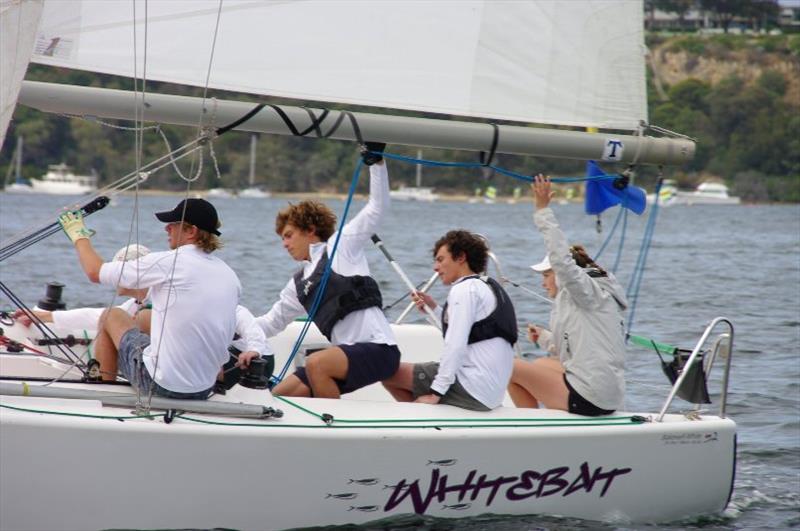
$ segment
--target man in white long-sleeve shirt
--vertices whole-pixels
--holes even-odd
[[[389,206],[388,172],[381,156],[385,144],[368,143],[362,157],[370,169],[370,193],[368,203],[343,229],[331,267],[331,273],[313,318],[316,325],[334,346],[315,352],[307,358],[305,364],[272,389],[275,395],[334,398],[393,376],[399,365],[400,353],[388,322],[381,309],[382,301],[378,285],[371,277],[364,249],[377,229]],[[256,318],[268,338],[278,334],[297,317],[311,312],[325,269],[334,246],[336,217],[326,205],[315,201],[304,201],[281,211],[276,218],[276,233],[281,237],[284,247],[292,258],[302,263],[302,268],[293,275],[281,292],[279,299],[266,314]]]
[[[517,323],[513,306],[507,294],[494,279],[477,274],[486,270],[489,249],[481,238],[467,231],[458,230],[449,232],[437,241],[434,247],[434,268],[444,284],[452,286],[444,308],[440,308],[428,294],[414,293],[413,297],[419,308],[426,304],[436,311],[443,323],[444,349],[439,363],[402,364],[394,377],[384,382],[384,386],[398,401],[413,401],[431,404],[441,403],[479,411],[487,411],[500,406],[511,375],[514,356],[513,345],[517,339]]]

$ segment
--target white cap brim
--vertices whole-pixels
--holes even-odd
[[[147,255],[150,252],[148,248],[143,245],[135,244],[129,244],[131,245],[119,249],[111,261],[124,261],[135,260]]]
[[[536,264],[529,266],[535,271],[541,273],[548,270],[552,269],[549,258],[546,254],[542,261]]]

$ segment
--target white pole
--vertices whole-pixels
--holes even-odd
[[[417,292],[416,288],[387,250],[382,241],[376,234],[373,234],[371,238],[372,240],[385,256],[411,292]],[[440,329],[443,328],[437,316],[429,306],[423,304],[423,308],[427,316],[428,320],[435,326]]]

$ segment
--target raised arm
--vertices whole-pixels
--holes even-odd
[[[536,209],[533,218],[536,226],[543,237],[552,269],[556,273],[556,277],[559,287],[567,290],[578,305],[588,307],[595,303],[600,294],[600,290],[585,271],[573,259],[565,236],[559,226],[553,211],[549,206],[552,195],[550,179],[540,174],[536,176],[532,187]]]
[[[294,319],[306,313],[306,310],[298,300],[293,277],[281,291],[278,301],[274,303],[270,310],[264,315],[255,318],[255,322],[261,329],[267,338],[273,337],[284,330]]]

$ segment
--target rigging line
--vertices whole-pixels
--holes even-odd
[[[554,304],[552,300],[518,283],[513,281],[507,277],[501,275],[500,279],[511,284],[513,286],[520,289],[529,294],[551,305]]]
[[[652,238],[659,209],[658,199],[663,182],[663,176],[660,177],[655,190],[655,200],[644,234],[636,267],[634,271],[634,275],[628,288],[626,295],[632,301],[628,318],[627,328],[628,334],[633,324],[638,300],[638,296],[650,246],[652,242]]]
[[[493,137],[490,149],[487,157],[484,151],[480,151],[479,158],[480,162],[482,166],[491,168],[493,160],[494,159],[499,140],[499,126],[495,123],[489,123],[493,128]]]
[[[616,217],[613,225],[608,235],[597,252],[593,258],[594,261],[597,261],[601,256],[610,242],[613,236],[621,218],[622,218],[623,212],[624,209],[620,208]]]
[[[27,239],[35,237],[44,231],[49,230],[54,226],[58,229],[43,236],[48,236],[60,230],[56,223],[51,222],[43,227],[33,227],[19,233],[7,239],[0,244],[0,256],[11,247],[24,243]],[[115,190],[109,186],[99,191],[91,198],[91,203],[105,196],[100,195],[101,191],[113,196],[134,186],[133,179],[144,179],[144,177],[138,176],[134,172],[116,181],[118,189]],[[162,169],[170,164],[175,160],[179,160],[184,157],[189,155],[195,151],[201,149],[201,146],[193,146],[176,157],[170,158],[172,154],[165,155],[147,165],[150,171],[145,173],[146,177]],[[186,148],[192,144],[197,144],[199,140],[195,140],[176,150],[176,152]],[[58,217],[64,211],[61,210],[54,213],[54,217]],[[124,187],[118,187],[130,180]],[[162,164],[158,166],[154,166],[158,163]],[[37,241],[41,240],[43,238],[38,238]],[[169,159],[164,162],[164,159]]]
[[[329,259],[317,288],[317,291],[306,321],[283,368],[274,380],[275,384],[279,383],[285,376],[288,369],[297,353],[308,330],[313,322],[313,319],[322,300],[322,296],[325,290],[332,268],[333,263],[342,233],[360,176],[362,162],[360,157],[358,157],[356,167],[354,171],[344,208]]]
[[[40,319],[36,316],[34,312],[6,286],[7,285],[0,280],[0,289],[17,308],[21,309],[28,315],[44,337],[52,339],[57,339],[57,335]],[[56,342],[54,346],[69,360],[74,360],[73,363],[86,375],[85,365],[79,357],[66,345]]]

